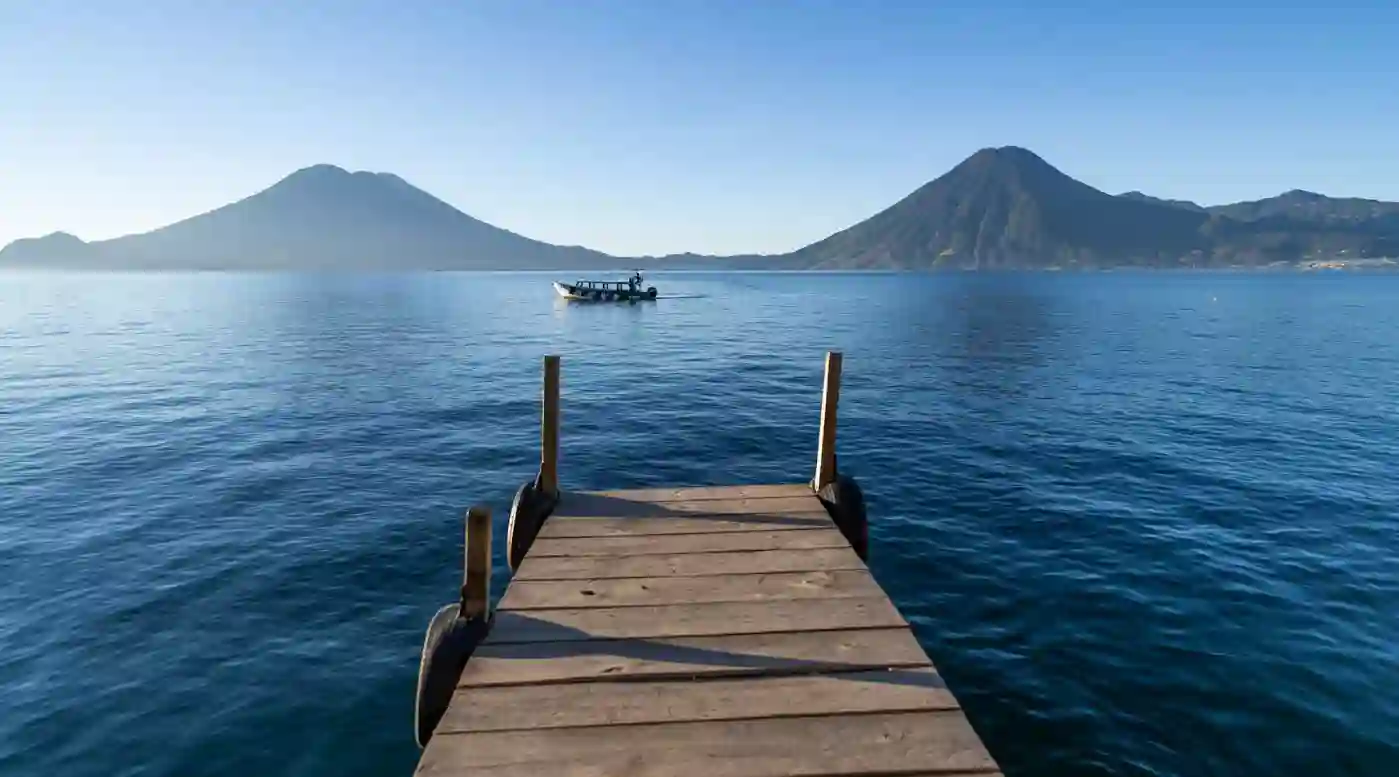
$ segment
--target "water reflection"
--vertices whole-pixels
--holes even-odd
[[[1071,324],[1069,314],[1043,278],[1027,278],[1016,275],[948,275],[933,283],[919,284],[916,293],[905,293],[891,306],[888,339],[893,358],[921,369],[910,377],[918,388],[934,388],[960,396],[961,401],[977,404],[1026,396],[1052,376],[1049,366],[1067,346],[1060,341]]]
[[[0,441],[0,553],[3,559],[0,696],[15,700],[0,717],[0,772],[76,776],[408,773],[418,758],[404,719],[426,620],[460,582],[460,507],[485,500],[505,518],[513,491],[538,465],[539,354],[565,354],[561,475],[570,489],[800,480],[812,471],[823,349],[847,351],[840,411],[840,465],[864,485],[876,547],[871,562],[1010,775],[1152,774],[1392,773],[1399,740],[1399,630],[1385,608],[1399,593],[1392,549],[1399,498],[1392,474],[1399,417],[1399,278],[1125,276],[668,275],[656,285],[666,294],[703,296],[638,306],[557,306],[547,275],[446,274],[407,276],[110,276],[0,282]],[[325,720],[313,748],[288,721]],[[1283,745],[1247,749],[1265,731]]]

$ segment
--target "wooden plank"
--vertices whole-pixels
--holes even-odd
[[[518,610],[780,600],[785,599],[812,599],[833,600],[882,596],[882,589],[866,570],[838,570],[772,574],[693,577],[659,577],[592,580],[538,581],[518,580],[509,585],[498,609]]]
[[[952,711],[631,725],[434,735],[416,771],[421,775],[457,775],[593,777],[616,774],[631,777],[814,777],[818,775],[903,774],[920,770],[937,773],[995,770],[996,765],[959,711]]]
[[[434,733],[489,731],[712,720],[725,720],[879,712],[902,712],[958,709],[959,705],[934,669],[920,668],[820,675],[707,680],[692,680],[625,683],[583,683],[460,689]]]
[[[564,642],[601,639],[628,639],[896,627],[905,626],[906,622],[886,597],[841,600],[837,605],[818,600],[798,600],[602,608],[589,608],[498,612],[484,644],[501,644],[523,642]]]
[[[811,550],[786,550],[699,554],[656,555],[623,557],[527,557],[515,575],[515,580],[611,579],[633,577],[686,576],[707,576],[833,570],[866,569],[865,565],[854,552],[848,547]]]
[[[828,528],[793,531],[756,531],[649,536],[631,536],[588,538],[536,539],[528,554],[529,558],[656,555],[745,551],[822,549],[849,546],[849,541],[832,525]]]
[[[632,501],[657,502],[698,500],[707,499],[743,499],[806,496],[813,494],[809,484],[779,484],[683,487],[601,491],[587,493],[599,496],[620,498]]]
[[[692,515],[676,515],[665,517],[624,517],[612,518],[590,517],[552,517],[546,521],[538,536],[539,540],[581,537],[636,536],[663,534],[689,534],[749,531],[777,531],[827,528],[834,525],[827,512],[818,504],[811,512],[753,516],[734,515],[722,516]]]
[[[559,643],[485,644],[478,647],[460,677],[460,686],[475,687],[535,683],[735,676],[930,666],[931,662],[907,627],[891,629],[670,638]]]
[[[784,516],[792,513],[809,514],[823,510],[820,500],[811,492],[801,496],[766,498],[706,499],[660,502],[637,501],[626,498],[570,492],[563,494],[550,519],[573,517],[662,517],[670,515],[742,515],[754,520]]]

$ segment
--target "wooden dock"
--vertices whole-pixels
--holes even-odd
[[[705,777],[996,774],[997,766],[898,611],[866,568],[863,501],[854,482],[835,473],[834,427],[840,360],[835,353],[828,366],[816,478],[810,483],[573,493],[557,490],[557,466],[557,359],[547,365],[541,476],[521,489],[512,512],[507,554],[515,574],[492,614],[481,559],[489,559],[489,512],[475,507],[468,518],[467,579],[460,603],[443,608],[429,629],[419,686],[418,739],[424,745],[418,775]]]

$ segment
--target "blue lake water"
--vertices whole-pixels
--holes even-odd
[[[501,537],[512,493],[536,469],[540,356],[563,355],[562,482],[572,488],[805,481],[813,468],[823,351],[846,352],[839,444],[841,467],[861,480],[871,513],[871,568],[909,619],[1008,775],[1399,775],[1399,276],[1195,275],[657,275],[650,280],[674,298],[636,306],[569,306],[553,299],[546,274],[278,275],[36,275],[0,273],[0,774],[82,776],[408,775],[416,762],[411,709],[423,628],[460,583],[462,509],[477,501],[494,505]]]

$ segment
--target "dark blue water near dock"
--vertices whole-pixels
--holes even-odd
[[[1062,775],[1399,775],[1399,276],[1169,275],[1018,276],[676,275],[651,279],[674,299],[636,306],[565,306],[540,275],[0,275],[0,775],[161,777],[409,774],[418,754],[411,740],[413,687],[423,627],[460,581],[462,508],[478,500],[493,504],[502,531],[512,492],[536,467],[540,355],[563,354],[563,483],[574,488],[802,481],[813,468],[822,351],[846,351],[839,462],[862,481],[872,513],[872,569],[910,619],[1010,777]]]

